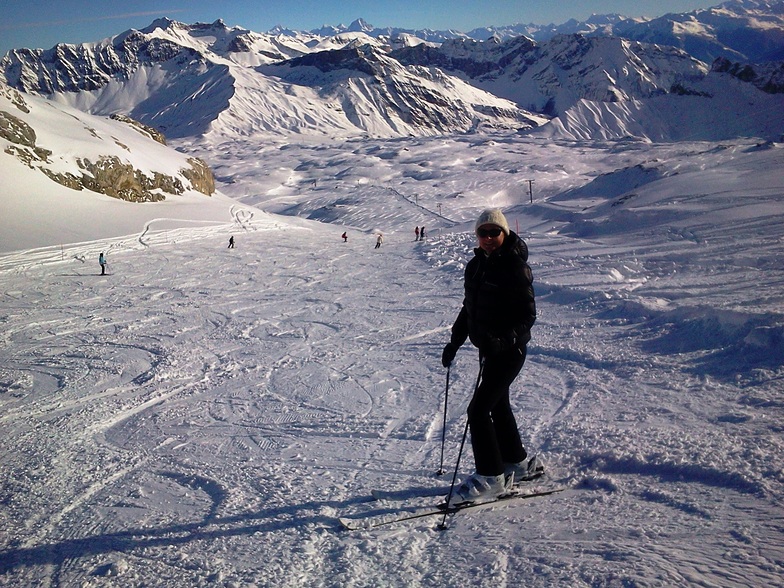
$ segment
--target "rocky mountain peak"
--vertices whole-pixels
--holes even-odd
[[[57,96],[58,100],[102,115],[125,114],[174,138],[203,135],[214,130],[245,135],[256,132],[357,133],[388,135],[463,132],[481,127],[526,129],[550,117],[561,116],[581,101],[617,103],[667,95],[708,96],[714,91],[697,87],[710,71],[710,63],[695,56],[722,55],[736,65],[712,72],[746,80],[743,57],[753,47],[769,56],[784,49],[783,1],[734,0],[714,9],[652,19],[626,19],[617,15],[595,15],[585,22],[550,28],[546,41],[535,36],[543,30],[526,24],[526,34],[514,34],[515,27],[481,29],[482,40],[450,31],[426,31],[419,37],[399,29],[376,29],[362,19],[331,30],[328,35],[277,30],[271,35],[228,26],[221,20],[187,25],[162,17],[141,30],[131,30],[105,42],[77,45],[59,45],[49,50],[13,50],[0,61],[0,73],[9,85],[22,91]],[[779,87],[776,71],[755,67],[755,85],[769,93]]]

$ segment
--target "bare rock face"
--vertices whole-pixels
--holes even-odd
[[[728,74],[744,82],[751,83],[764,92],[771,94],[777,94],[784,93],[784,61],[756,64],[736,63],[724,58],[718,58],[712,65],[712,72]]]
[[[112,114],[110,118],[130,125],[144,135],[166,146],[166,139],[163,133],[154,128],[144,124],[129,117],[121,114]]]
[[[33,128],[20,119],[5,111],[0,111],[0,136],[13,143],[28,147],[35,147],[36,134]]]
[[[159,192],[153,190],[164,190],[164,186],[169,189],[171,193],[178,194],[183,191],[181,183],[164,180],[163,178],[173,179],[158,174],[152,180],[129,164],[122,163],[117,156],[101,157],[96,163],[86,159],[78,159],[79,167],[86,171],[82,175],[82,186],[90,190],[131,202],[153,202],[165,200],[165,196]]]
[[[183,168],[181,172],[191,183],[193,189],[198,191],[203,194],[208,195],[212,195],[215,191],[215,182],[214,175],[210,167],[200,158],[192,157],[187,160],[191,164],[191,168]]]
[[[22,120],[10,113],[5,111],[0,111],[0,136],[14,145],[6,148],[6,152],[17,157],[28,165],[31,165],[33,161],[47,161],[52,152],[36,146],[36,134],[33,128]]]

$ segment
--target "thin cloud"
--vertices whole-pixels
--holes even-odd
[[[27,23],[0,24],[0,30],[8,30],[54,26],[60,26],[120,19],[148,16],[158,16],[164,14],[172,14],[186,11],[186,9],[178,9],[168,10],[165,9],[161,10],[129,13],[73,19],[67,19],[48,21],[31,22]]]

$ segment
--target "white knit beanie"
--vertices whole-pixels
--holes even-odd
[[[482,212],[477,221],[475,226],[475,230],[478,230],[481,226],[490,224],[497,226],[502,229],[504,233],[508,236],[510,231],[508,223],[500,209],[487,209]]]

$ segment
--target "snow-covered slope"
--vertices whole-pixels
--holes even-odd
[[[441,134],[457,131],[476,130],[480,127],[494,129],[527,129],[543,123],[548,119],[524,112],[510,101],[496,97],[440,71],[416,66],[406,67],[368,44],[315,53],[274,66],[263,67],[263,72],[270,76],[278,77],[296,87],[319,86],[322,99],[331,99],[335,110],[344,114],[349,123],[372,136],[393,136]],[[302,126],[309,121],[307,116],[299,116]]]
[[[493,41],[485,43],[461,40],[447,42],[436,48],[421,46],[399,50],[392,54],[404,63],[435,66],[467,76],[475,85],[536,112],[544,112],[556,116],[566,111],[578,101],[614,102],[630,100],[641,100],[670,92],[674,84],[687,84],[702,79],[707,72],[707,66],[679,50],[612,38],[593,38],[575,35],[557,37],[540,46],[523,37],[502,43]]]
[[[224,225],[233,223],[231,210],[235,203],[205,187],[213,181],[211,172],[191,156],[177,151],[153,139],[144,127],[92,115],[30,95],[23,95],[6,87],[0,87],[0,176],[3,186],[0,198],[0,248],[2,252],[126,235],[131,232],[143,233],[146,225],[159,218],[158,227],[173,228],[198,221],[212,221]]]
[[[751,84],[739,81],[728,75],[712,73],[704,80],[691,84],[689,92],[682,95],[671,94],[652,97],[647,100],[631,100],[615,102],[605,102],[582,100],[558,117],[533,132],[535,136],[577,140],[630,139],[648,141],[720,141],[732,137],[753,137],[773,139],[784,137],[784,118],[778,115],[784,111],[784,94],[769,94],[759,91]]]
[[[281,31],[267,37],[218,23],[195,26],[162,21],[100,45],[57,48],[21,77],[63,85],[55,101],[0,90],[0,492],[0,584],[12,586],[466,587],[777,586],[784,554],[781,511],[784,414],[784,192],[781,96],[758,89],[768,72],[729,66],[695,79],[663,70],[672,56],[701,70],[681,53],[622,41],[562,37],[537,50],[529,41],[451,44],[451,57],[488,69],[449,75],[442,65],[400,65],[361,22],[347,35],[293,39]],[[557,495],[451,516],[444,532],[431,518],[354,534],[341,529],[337,518],[396,512],[446,494],[457,456],[478,365],[475,350],[463,348],[449,374],[448,403],[440,354],[462,299],[462,271],[473,250],[473,221],[485,206],[500,206],[530,249],[539,313],[525,368],[510,390],[525,446],[543,457]],[[218,191],[210,198],[189,188],[160,202],[133,203],[60,184],[51,175],[91,177],[78,162],[113,156],[149,176],[167,175],[190,187],[184,167],[196,155],[213,168]],[[488,129],[486,122],[512,119],[508,102],[468,85],[474,77],[497,83],[527,75],[526,51],[550,49],[544,75],[561,116],[529,134]],[[180,137],[167,148],[145,127],[83,113],[87,110],[133,114]],[[411,500],[371,500],[372,488],[383,488]],[[461,477],[474,469],[468,444],[457,469]],[[99,276],[98,252],[108,252],[109,275]],[[445,132],[469,117],[474,133]],[[425,226],[428,239],[414,242],[414,228]]]
[[[114,224],[116,238],[0,255],[0,498],[0,583],[11,586],[444,586],[515,586],[581,588],[600,586],[776,586],[784,553],[781,516],[784,410],[780,397],[784,360],[784,226],[781,143],[567,143],[500,134],[387,140],[231,142],[214,149],[221,188],[257,207],[333,221],[326,223],[260,213],[239,224],[141,234],[133,217],[92,204]],[[341,531],[337,517],[394,512],[410,503],[370,500],[376,487],[406,495],[446,493],[450,476],[436,477],[445,432],[444,470],[455,468],[467,403],[479,368],[475,352],[462,348],[450,372],[449,401],[444,409],[445,372],[439,358],[462,299],[462,270],[471,253],[473,219],[486,204],[503,206],[511,224],[528,241],[540,311],[526,365],[511,392],[525,444],[545,458],[551,477],[543,483],[568,487],[562,494],[454,516],[442,532],[432,518],[357,534]],[[61,208],[36,212],[30,231],[43,242]],[[94,257],[109,246],[109,275],[101,277]],[[469,449],[458,468],[462,477],[474,468]],[[425,224],[428,240],[414,242],[414,227]],[[384,231],[384,246],[375,251],[373,229]],[[533,205],[526,192],[528,178],[535,179]],[[237,235],[237,249],[225,248],[228,234]]]

